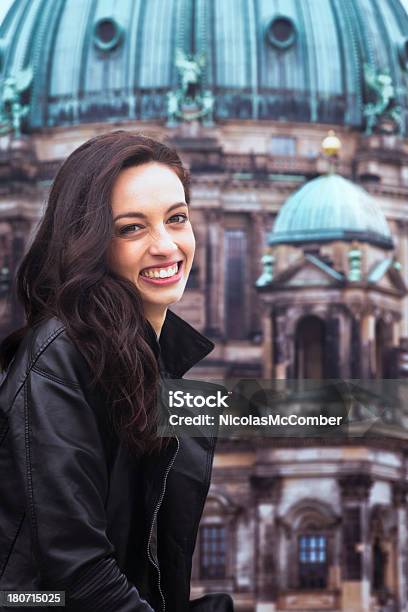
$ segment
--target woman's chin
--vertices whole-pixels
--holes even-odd
[[[146,308],[163,309],[163,310],[177,303],[181,300],[183,293],[175,293],[172,295],[166,296],[166,299],[163,295],[161,298],[157,298],[150,296],[142,295],[142,299],[144,304]]]
[[[181,281],[177,287],[166,286],[158,287],[152,287],[152,289],[144,287],[142,288],[138,283],[138,288],[144,302],[156,305],[156,307],[160,306],[167,307],[178,302],[182,299],[184,293],[186,282]]]

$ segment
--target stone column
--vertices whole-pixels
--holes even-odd
[[[398,232],[399,254],[398,254],[402,268],[402,273],[405,283],[408,284],[408,222],[399,219],[398,224],[399,234]],[[408,339],[408,316],[403,316],[400,322],[400,336]],[[402,311],[406,313],[408,310],[408,296],[404,296],[402,300]]]
[[[250,280],[249,285],[250,301],[249,299],[250,317],[250,330],[252,334],[256,333],[260,331],[260,327],[261,309],[259,296],[254,284],[262,272],[262,268],[261,259],[265,252],[265,219],[262,212],[250,212],[252,230],[251,239],[251,256],[249,268]]]
[[[207,230],[206,249],[205,301],[205,333],[210,336],[218,338],[221,334],[221,295],[223,295],[221,272],[223,268],[224,246],[219,212],[210,210],[206,213],[208,222]]]
[[[268,379],[274,378],[274,371],[273,362],[274,358],[273,351],[273,333],[272,314],[269,306],[265,305],[263,309],[262,320],[263,346],[262,346],[263,378]]]
[[[275,612],[278,594],[278,569],[276,528],[275,524],[276,508],[279,502],[281,489],[281,482],[279,477],[266,477],[253,475],[251,480],[257,511],[256,540],[256,571],[255,582],[256,612]]]
[[[400,341],[400,327],[401,317],[396,315],[393,315],[391,319],[392,331],[392,346],[395,348],[399,347]]]
[[[274,312],[275,322],[276,338],[273,345],[277,348],[274,357],[275,379],[286,379],[288,361],[287,357],[288,353],[287,338],[287,319],[286,312],[280,310]]]
[[[342,555],[343,562],[342,571],[342,609],[357,612],[370,612],[370,586],[372,570],[372,555],[369,524],[369,496],[373,481],[370,475],[362,474],[351,474],[339,478],[338,482],[341,494],[343,530]]]
[[[370,379],[374,376],[375,372],[376,357],[375,352],[375,318],[373,313],[369,312],[363,314],[361,318],[361,339],[362,373],[362,378],[366,378]]]
[[[399,610],[408,610],[408,482],[397,482],[393,484],[393,502],[397,515],[397,539],[396,556],[397,578],[398,590],[396,595]]]
[[[401,316],[395,312],[386,312],[384,318],[387,325],[387,347],[386,364],[384,376],[387,378],[399,378],[399,367],[400,363],[399,358],[400,353],[399,349],[400,343],[400,322]]]

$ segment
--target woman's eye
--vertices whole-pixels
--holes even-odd
[[[174,215],[168,220],[171,221],[175,219],[177,220],[176,223],[185,223],[189,220],[188,219],[187,215],[183,214],[178,214]]]
[[[128,235],[128,234],[136,232],[139,228],[142,228],[142,226],[138,224],[132,224],[123,227],[119,229],[119,235]]]
[[[144,226],[139,224],[131,224],[122,227],[118,229],[117,234],[120,236],[126,236],[134,234],[139,233],[140,230],[144,228]],[[169,223],[183,224],[188,221],[188,216],[180,213],[172,216],[168,221]]]

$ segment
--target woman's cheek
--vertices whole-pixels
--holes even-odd
[[[191,230],[190,242],[190,246],[191,256],[193,259],[195,252],[196,247],[196,243],[195,236],[193,230]]]
[[[111,269],[117,273],[124,276],[128,276],[130,270],[134,268],[132,262],[134,259],[131,252],[130,245],[122,242],[123,243],[119,243],[113,244],[108,253],[108,264]]]

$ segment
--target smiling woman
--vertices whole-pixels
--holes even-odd
[[[46,211],[35,238],[17,273],[18,296],[26,311],[27,324],[0,344],[0,363],[5,375],[0,386],[0,422],[6,424],[0,445],[0,590],[64,590],[67,610],[102,612],[189,612],[232,611],[232,602],[228,595],[213,595],[189,603],[192,554],[209,484],[215,439],[160,438],[157,431],[159,387],[167,377],[179,378],[213,349],[213,344],[167,308],[182,297],[193,261],[195,241],[189,217],[189,178],[177,154],[162,143],[121,130],[96,137],[75,150],[63,164],[53,184]]]
[[[165,318],[167,307],[182,297],[192,265],[195,248],[195,242],[182,182],[174,171],[161,163],[151,162],[140,166],[127,168],[121,172],[113,188],[111,204],[115,227],[115,234],[108,251],[108,263],[114,271],[132,281],[139,290],[143,301],[145,315],[159,336]]]

